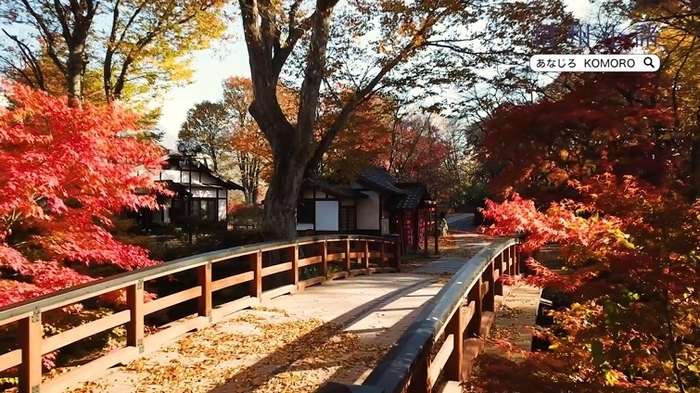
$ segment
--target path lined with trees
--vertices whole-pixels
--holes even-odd
[[[151,177],[160,165],[156,123],[160,111],[147,103],[191,76],[190,60],[195,51],[230,42],[226,30],[233,25],[246,45],[251,80],[231,79],[221,103],[199,103],[189,117],[212,119],[205,131],[185,123],[182,135],[218,135],[217,110],[240,122],[230,125],[232,164],[248,178],[247,199],[252,203],[260,180],[267,182],[261,229],[245,238],[286,239],[296,237],[295,208],[302,179],[335,173],[358,162],[389,161],[396,172],[413,171],[458,204],[489,199],[484,216],[495,224],[484,232],[527,235],[523,250],[533,252],[550,242],[562,245],[563,258],[554,266],[532,259],[530,283],[558,293],[562,301],[552,315],[556,325],[545,331],[552,350],[529,354],[517,365],[497,357],[477,375],[484,392],[522,391],[537,385],[539,392],[697,392],[700,385],[700,300],[698,276],[700,157],[698,81],[698,14],[696,1],[603,1],[598,5],[603,24],[662,25],[656,46],[639,49],[635,29],[619,29],[587,49],[569,40],[570,29],[581,24],[560,1],[503,2],[447,0],[412,3],[354,1],[341,7],[337,0],[266,2],[257,0],[180,2],[176,1],[9,0],[0,4],[0,68],[6,100],[0,112],[0,186],[0,304],[5,305],[102,277],[160,263],[157,250],[141,239],[120,232],[115,225],[124,211],[158,206],[154,192],[168,194]],[[655,73],[553,74],[547,83],[528,68],[527,57],[535,53],[622,53],[643,50],[661,56],[661,70]],[[124,294],[118,293],[62,311],[59,320],[46,322],[53,330],[78,325],[101,312],[112,313],[124,304]],[[551,47],[539,47],[534,33],[544,21],[559,27]],[[450,120],[444,128],[428,120],[430,113]],[[497,72],[488,78],[475,70],[492,68]],[[229,239],[216,246],[240,244],[243,238]],[[190,252],[216,236],[208,234]],[[211,150],[218,170],[220,154]],[[455,98],[443,96],[448,88]]]

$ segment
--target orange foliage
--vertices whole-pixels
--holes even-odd
[[[379,96],[374,96],[359,106],[346,122],[342,130],[334,140],[327,152],[323,162],[323,172],[330,175],[334,175],[341,180],[349,180],[358,173],[372,165],[386,165],[390,154],[392,129],[395,118],[396,105],[392,101]],[[317,124],[317,141],[321,138],[335,120],[340,109],[328,102]]]

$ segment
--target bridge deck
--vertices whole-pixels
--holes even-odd
[[[138,393],[155,392],[203,392],[220,393],[312,391],[327,380],[352,383],[361,381],[364,377],[410,324],[428,300],[438,292],[442,284],[435,277],[405,274],[380,274],[331,282],[327,285],[312,287],[291,296],[285,296],[274,299],[261,308],[233,313],[228,320],[189,335],[174,342],[169,346],[125,366],[110,369],[88,384],[72,392]]]
[[[451,249],[443,249],[443,258],[418,268],[411,274],[380,274],[330,282],[326,285],[311,287],[302,292],[273,299],[262,307],[233,313],[224,321],[174,341],[169,345],[127,365],[110,369],[71,393],[103,392],[108,393],[235,393],[312,392],[326,381],[353,383],[361,382],[422,309],[428,300],[435,295],[446,281],[444,276],[452,274],[489,241],[479,235],[457,235],[451,242]],[[530,302],[534,295],[527,290],[520,295],[517,289],[505,300],[510,307],[521,308],[519,326],[523,329],[530,319],[534,325],[533,308],[519,303]]]

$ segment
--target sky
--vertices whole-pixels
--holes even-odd
[[[165,133],[163,145],[168,148],[175,149],[178,131],[186,117],[187,111],[197,103],[205,100],[216,101],[222,97],[222,81],[231,76],[240,76],[249,77],[250,73],[246,48],[241,38],[231,42],[227,42],[225,50],[219,47],[197,53],[194,57],[193,65],[195,72],[191,83],[186,86],[174,88],[163,97],[163,111],[159,126]],[[570,10],[577,18],[584,18],[592,7],[589,1],[583,0],[564,0]],[[242,33],[242,25],[232,26],[233,33],[240,37]]]

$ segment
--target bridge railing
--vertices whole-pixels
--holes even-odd
[[[499,278],[503,275],[515,276],[520,274],[520,255],[517,251],[518,238],[503,238],[494,242],[480,251],[466,263],[425,307],[415,320],[359,387],[336,384],[330,384],[321,391],[325,393],[355,391],[365,393],[424,393],[433,391],[438,380],[463,382],[468,378],[473,360],[484,350],[484,339],[505,296],[503,283]]]
[[[376,272],[391,272],[400,270],[400,238],[357,235],[331,235],[300,238],[292,242],[270,242],[225,249],[171,261],[155,266],[113,276],[34,299],[0,308],[0,327],[15,328],[18,341],[16,349],[0,354],[0,373],[18,367],[19,393],[42,393],[61,392],[69,387],[117,364],[123,364],[154,350],[175,338],[195,329],[199,329],[220,321],[233,312],[257,305],[271,298],[298,291],[310,286],[337,278]],[[43,381],[42,357],[68,345],[123,325],[126,327],[126,346],[109,353],[59,376]],[[42,318],[56,310],[113,292],[124,294],[126,298],[126,309],[53,335],[46,336]],[[164,330],[148,335],[145,328],[146,316],[196,298],[197,311],[193,318],[180,320]],[[197,284],[190,288],[147,302],[143,285],[151,280],[189,271],[196,276]],[[246,295],[216,306],[216,292],[236,286],[245,286]],[[304,267],[316,267],[317,276],[305,278],[300,276]],[[216,268],[228,262],[230,268],[223,270]],[[274,276],[273,282],[264,282]]]

